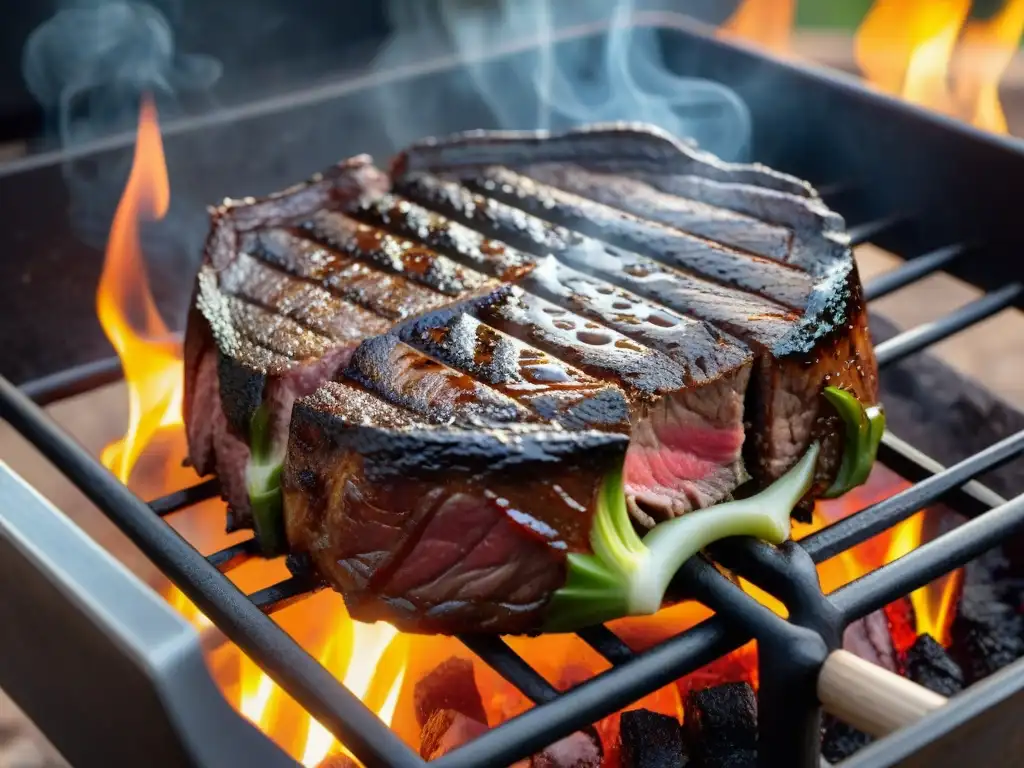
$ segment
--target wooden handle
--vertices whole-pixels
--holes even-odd
[[[818,697],[826,711],[852,726],[875,737],[882,737],[914,722],[946,703],[947,699],[907,679],[843,650],[838,650],[831,653],[820,671],[817,687]]]

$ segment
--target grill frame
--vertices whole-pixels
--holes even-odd
[[[1024,524],[1024,496],[1006,502],[973,478],[1024,454],[1024,432],[1020,432],[946,470],[891,434],[886,434],[878,460],[917,485],[807,538],[806,545],[788,543],[777,549],[754,541],[737,541],[715,547],[714,557],[781,599],[791,613],[785,622],[738,589],[706,561],[697,557],[685,565],[673,586],[674,594],[697,598],[717,615],[641,654],[634,654],[607,628],[594,628],[579,635],[614,667],[561,695],[498,637],[465,637],[462,642],[539,705],[437,761],[440,766],[508,764],[757,638],[762,672],[760,692],[760,759],[763,765],[818,766],[819,709],[813,684],[828,651],[839,646],[843,628],[854,618],[959,566]],[[412,766],[424,764],[339,683],[267,617],[317,588],[299,575],[246,597],[222,574],[255,554],[254,546],[244,542],[204,558],[162,519],[217,492],[216,482],[208,480],[144,504],[47,418],[39,407],[117,378],[117,364],[104,360],[17,387],[0,378],[0,415],[26,437],[144,551],[215,624],[367,765]],[[776,159],[771,164],[814,180],[838,182],[836,209],[856,222],[850,233],[912,257],[864,289],[869,299],[879,298],[942,267],[993,292],[937,321],[878,345],[880,366],[900,361],[1008,306],[1022,306],[1022,290],[997,254],[1008,244],[1007,226],[1000,227],[986,258],[960,258],[975,249],[976,222],[955,233],[932,248],[919,249],[927,222],[943,214],[930,196],[910,215],[891,207],[892,191],[876,199],[856,192],[882,183],[859,174],[822,178]],[[969,147],[986,170],[1000,159],[1024,170],[1024,152],[1007,142],[870,92],[835,75],[765,60],[761,54],[715,39],[671,16],[649,20],[686,39],[688,57],[705,58],[685,71],[724,81],[747,96],[744,74],[751,65],[769,66],[781,89],[789,82],[802,98],[837,103],[861,116],[897,120],[896,134],[916,128],[927,138],[919,152],[937,152],[946,141]],[[828,596],[821,594],[813,564],[900,522],[923,507],[940,500],[972,521]],[[923,171],[898,188],[928,183]],[[864,155],[857,151],[842,167]],[[994,211],[981,218],[991,223]]]

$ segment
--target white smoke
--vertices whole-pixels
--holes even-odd
[[[493,123],[487,127],[460,124],[465,115],[452,113],[451,82],[444,83],[443,89],[388,89],[380,93],[391,141],[398,147],[423,136],[473,127],[556,130],[589,122],[624,120],[650,122],[682,138],[689,138],[726,160],[744,159],[750,140],[750,117],[746,106],[735,92],[721,84],[673,72],[663,60],[657,28],[633,22],[638,13],[677,9],[679,3],[663,0],[441,0],[436,5],[418,0],[388,0],[388,11],[395,31],[377,62],[378,71],[412,63],[413,57],[454,51],[464,63],[462,93],[469,87],[488,106]],[[596,34],[583,37],[571,32],[592,27]],[[518,50],[508,56],[495,56],[505,50]]]
[[[62,146],[89,141],[134,124],[137,119],[138,99],[143,92],[156,93],[165,102],[187,93],[206,91],[220,78],[220,63],[208,56],[176,53],[172,29],[165,15],[153,5],[121,0],[92,0],[88,2],[68,2],[28,37],[23,52],[23,76],[30,92],[56,122],[57,132]]]
[[[207,56],[177,52],[172,28],[165,14],[152,4],[119,0],[64,0],[53,15],[31,33],[23,49],[22,70],[27,87],[44,110],[51,135],[64,150],[74,149],[117,133],[135,131],[142,95],[151,94],[157,101],[162,118],[180,111],[181,101],[197,94],[204,96],[222,75],[219,61]],[[116,201],[122,189],[131,160],[131,153],[115,152],[81,161],[69,160],[61,165],[69,194],[71,224],[84,242],[98,248],[103,247]]]

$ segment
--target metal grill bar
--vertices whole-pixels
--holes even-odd
[[[632,649],[608,628],[602,625],[598,625],[581,630],[578,634],[584,641],[604,658],[614,665],[623,663],[634,656]]]
[[[533,702],[540,703],[552,701],[558,697],[559,692],[499,637],[480,635],[461,635],[460,641],[487,663],[505,679],[509,681]]]
[[[875,300],[898,290],[940,269],[971,250],[970,246],[963,244],[953,244],[908,260],[898,267],[877,277],[867,284],[864,289],[865,298],[869,301]]]
[[[248,596],[253,604],[266,614],[273,613],[288,607],[323,589],[322,585],[300,576],[294,576],[259,590]]]
[[[0,415],[29,440],[105,513],[156,564],[187,597],[303,707],[354,752],[381,765],[408,766],[422,765],[420,760],[407,746],[318,662],[308,654],[186,542],[80,446],[54,425],[34,403],[0,376]]]
[[[902,214],[894,214],[849,227],[848,232],[850,245],[854,247],[869,242],[881,234],[907,221],[908,217]]]
[[[906,555],[840,588],[828,596],[847,621],[862,617],[960,567],[997,545],[1009,534],[1024,525],[1024,494],[916,548]]]
[[[118,381],[124,376],[119,357],[108,357],[24,383],[19,387],[23,394],[42,407],[57,401]]]
[[[213,553],[206,558],[209,563],[218,569],[221,573],[225,573],[260,554],[259,544],[255,538],[250,538]]]
[[[150,509],[158,515],[162,517],[177,511],[204,501],[218,494],[220,490],[220,484],[218,478],[210,478],[199,483],[161,497],[149,503]]]
[[[879,366],[892,364],[935,343],[955,334],[980,321],[1012,305],[1024,289],[1020,283],[1013,283],[961,307],[940,319],[917,327],[879,344],[874,348]]]
[[[859,512],[805,537],[799,543],[818,564],[867,540],[911,516],[924,507],[939,500],[952,489],[985,472],[999,467],[1024,453],[1024,430],[995,444],[975,455]]]

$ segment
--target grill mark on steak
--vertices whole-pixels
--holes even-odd
[[[529,272],[536,261],[533,257],[501,242],[489,239],[472,229],[397,195],[387,194],[375,198],[362,200],[348,212],[355,217],[387,230],[418,241],[466,265],[504,281],[513,280]]]
[[[220,287],[223,292],[287,317],[309,330],[341,342],[357,342],[368,336],[386,332],[391,325],[390,321],[354,303],[341,298],[314,283],[295,277],[243,252],[239,254],[233,263],[219,273]]]
[[[415,282],[404,276],[387,272],[361,261],[357,257],[326,248],[291,231],[277,229],[257,232],[247,238],[243,245],[248,253],[298,277],[320,284],[337,296],[353,302],[383,317],[393,320],[404,318],[425,310],[442,306],[452,299],[447,295]]]
[[[485,276],[474,270],[461,266],[430,248],[390,234],[383,230],[355,220],[339,212],[325,210],[316,213],[300,225],[300,230],[304,235],[333,249],[356,257],[390,272],[407,276],[409,279],[452,297],[457,297],[481,287],[486,281]]]
[[[546,421],[557,423],[569,430],[600,429],[629,433],[629,407],[620,389],[602,382],[528,344],[493,328],[464,312],[465,304],[430,313],[395,329],[402,340],[452,368],[470,375],[526,407]]]
[[[537,216],[615,245],[636,251],[698,276],[771,299],[801,313],[815,284],[808,274],[771,259],[726,248],[709,241],[539,182],[506,168],[490,167],[466,182],[469,187]]]
[[[550,594],[564,581],[564,554],[585,550],[595,499],[604,475],[621,462],[628,438],[621,435],[590,431],[571,433],[545,425],[509,425],[496,429],[428,426],[411,413],[377,400],[369,392],[333,381],[297,404],[282,485],[285,498],[287,531],[292,551],[307,555],[318,573],[343,594],[352,617],[362,621],[387,619],[404,631],[454,633],[468,631],[520,632],[535,628]]]
[[[526,421],[533,418],[528,410],[509,397],[475,380],[469,376],[446,366],[403,342],[396,335],[383,335],[364,341],[353,353],[346,375],[382,399],[411,411],[436,424],[489,425]]]
[[[823,266],[848,259],[849,237],[846,232],[843,217],[828,208],[817,195],[805,196],[743,183],[728,182],[688,175],[677,175],[661,170],[620,169],[624,177],[641,182],[669,195],[701,202],[719,209],[729,210],[752,217],[760,221],[788,228],[792,233],[788,262],[815,275],[820,274]],[[613,173],[617,171],[613,166],[603,169]]]
[[[782,262],[788,261],[795,234],[790,228],[767,222],[749,215],[678,195],[667,194],[639,179],[612,173],[593,171],[573,164],[552,164],[528,165],[520,170],[524,176],[565,191],[706,239],[723,245]]]

